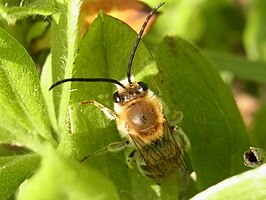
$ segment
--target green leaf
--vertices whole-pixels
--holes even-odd
[[[34,64],[27,52],[17,41],[7,34],[4,30],[0,29],[0,75],[0,111],[2,115],[0,119],[0,135],[1,143],[17,142],[36,150],[41,149],[40,142],[46,140],[48,140],[51,144],[55,144],[50,132],[49,122],[47,116],[47,112],[45,108],[39,85],[39,81]]]
[[[85,167],[69,158],[63,157],[53,150],[47,150],[43,156],[41,167],[31,179],[21,187],[18,196],[18,200],[24,199],[31,200],[40,199],[38,200],[47,199],[66,199],[73,200],[80,199],[78,200],[97,199],[113,199],[111,200],[119,199],[115,188],[113,184],[101,175],[95,170],[87,166]]]
[[[242,154],[249,146],[244,125],[237,108],[232,94],[227,86],[221,79],[217,70],[194,46],[176,37],[166,37],[157,50],[156,55],[156,59],[160,73],[156,79],[158,88],[160,89],[160,95],[170,110],[183,112],[184,116],[181,126],[188,135],[191,143],[191,150],[190,155],[193,167],[197,176],[197,185],[201,190],[222,180],[227,177],[231,176],[244,170]]]
[[[7,0],[2,0],[0,3],[0,12],[4,18],[8,21],[9,24],[15,24],[16,21],[24,17],[26,17],[32,15],[41,15],[46,16],[51,15],[54,11],[54,4],[53,0],[30,0],[32,1],[26,0],[11,0],[13,1]]]
[[[202,199],[211,200],[237,199],[246,200],[254,199],[259,200],[264,200],[266,197],[266,193],[265,189],[266,179],[265,175],[266,169],[266,164],[262,165],[262,166],[233,177],[225,180],[217,184],[198,194],[191,199],[192,200],[198,200]]]
[[[59,128],[57,122],[54,104],[54,98],[53,94],[49,89],[53,82],[52,81],[52,66],[51,55],[50,53],[46,59],[46,60],[42,69],[40,84],[41,84],[41,88],[42,94],[47,106],[48,110],[49,118],[52,126],[54,130],[58,133],[59,133]]]
[[[80,7],[81,0],[77,0],[65,2],[64,0],[59,0],[54,2],[56,9],[60,11],[53,14],[53,18],[51,32],[51,50],[52,72],[52,79],[54,83],[61,79],[71,77],[73,73],[73,65],[76,55],[78,36],[78,15]],[[53,91],[53,98],[56,115],[60,131],[57,132],[60,138],[64,136],[68,133],[68,127],[65,123],[68,109],[70,92],[69,94],[69,85],[65,84],[62,90],[59,88],[55,88]],[[47,106],[50,106],[49,101]]]
[[[213,63],[219,67],[219,69],[229,71],[233,73],[236,77],[249,81],[251,81],[259,83],[266,83],[266,64],[265,62],[257,61],[251,61],[246,58],[238,56],[230,55],[219,54],[219,53],[208,52],[206,55],[213,61]]]
[[[1,157],[0,160],[0,199],[7,199],[10,195],[16,191],[21,183],[27,178],[31,175],[38,166],[40,161],[40,157],[35,154],[27,154],[25,155],[11,156]]]

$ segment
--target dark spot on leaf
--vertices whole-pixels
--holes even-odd
[[[160,68],[158,68],[158,75],[163,74],[163,70]]]
[[[168,37],[167,39],[167,43],[171,53],[173,55],[176,57],[178,56],[178,54],[177,47],[176,47],[174,39],[172,37]]]
[[[249,151],[245,153],[245,156],[248,161],[253,163],[254,162],[258,162],[258,161],[256,157],[253,152]]]

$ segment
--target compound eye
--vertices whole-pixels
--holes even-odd
[[[113,100],[116,104],[117,103],[121,102],[121,98],[119,94],[117,93],[119,92],[115,92],[113,95]]]
[[[144,90],[142,91],[147,91],[148,89],[148,85],[146,83],[142,82],[138,82],[138,83],[140,87],[140,89]]]

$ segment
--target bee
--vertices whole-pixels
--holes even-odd
[[[143,24],[136,40],[129,59],[127,70],[127,76],[125,80],[119,81],[108,78],[72,78],[60,80],[51,86],[49,90],[65,82],[107,82],[114,83],[117,87],[117,91],[113,94],[114,108],[115,112],[94,100],[87,102],[81,102],[81,104],[92,104],[99,108],[109,119],[116,120],[117,128],[123,141],[109,144],[107,149],[110,151],[117,151],[127,148],[129,151],[127,158],[128,165],[132,166],[136,165],[139,171],[146,176],[152,178],[159,184],[169,178],[172,174],[177,173],[180,179],[181,187],[185,188],[188,183],[188,174],[187,167],[183,158],[183,150],[182,146],[189,146],[189,141],[183,131],[177,126],[167,121],[164,114],[162,101],[149,89],[147,84],[143,82],[136,82],[131,74],[131,68],[133,59],[145,28],[149,20],[152,16],[164,3],[160,3],[152,10],[146,18]],[[179,138],[177,143],[176,138]]]

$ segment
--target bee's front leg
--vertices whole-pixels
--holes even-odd
[[[112,120],[116,119],[117,115],[116,113],[103,105],[94,100],[91,100],[87,102],[80,102],[80,105],[88,104],[92,104],[99,108],[105,115],[108,119]]]

